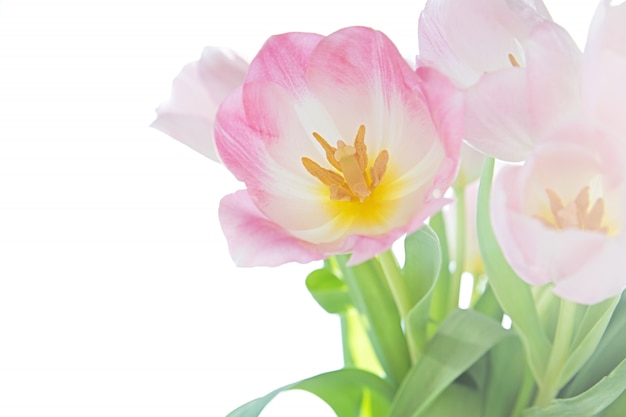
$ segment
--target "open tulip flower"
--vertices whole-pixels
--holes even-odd
[[[186,66],[173,85],[172,99],[159,107],[154,126],[222,164],[246,187],[222,198],[218,214],[233,259],[238,266],[276,266],[289,262],[323,261],[306,279],[306,288],[325,311],[340,316],[345,367],[284,386],[235,410],[228,417],[258,417],[268,402],[285,389],[304,389],[324,400],[339,417],[620,417],[626,414],[626,242],[626,5],[602,0],[593,19],[584,54],[552,18],[542,0],[429,0],[419,20],[420,53],[415,71],[384,33],[365,27],[347,27],[327,36],[297,32],[272,36],[249,64],[224,49],[207,48],[199,62]],[[404,264],[397,262],[398,247],[391,245],[403,238]]]
[[[626,161],[619,143],[600,129],[582,124],[573,124],[556,132],[550,140],[538,147],[531,155],[524,166],[503,167],[495,184],[491,210],[494,229],[506,257],[519,276],[534,285],[555,284],[554,292],[567,299],[586,304],[593,304],[620,293],[626,285],[626,235],[624,231],[626,216]]]
[[[352,263],[359,263],[389,248],[397,238],[420,227],[426,219],[449,201],[443,195],[453,180],[457,167],[461,136],[461,111],[459,96],[447,80],[429,69],[415,74],[386,36],[368,28],[355,27],[343,29],[326,37],[314,34],[296,33],[275,36],[268,40],[252,63],[243,84],[222,103],[216,118],[215,140],[222,162],[247,186],[247,190],[225,197],[221,204],[220,219],[233,257],[240,266],[275,265],[290,261],[308,262],[338,253],[352,253]]]

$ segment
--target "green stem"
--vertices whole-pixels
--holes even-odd
[[[562,384],[561,378],[569,353],[575,324],[576,308],[576,304],[561,298],[560,302],[559,315],[553,343],[547,365],[546,371],[543,376],[542,380],[538,381],[539,391],[535,401],[535,405],[541,407],[547,406],[556,396]]]
[[[430,318],[437,324],[443,321],[447,314],[447,306],[448,296],[450,289],[449,253],[446,232],[446,227],[442,211],[440,211],[430,218],[430,225],[438,236],[441,244],[442,256],[442,262],[437,281],[434,288],[431,303]]]
[[[451,277],[448,302],[448,312],[458,308],[460,292],[461,277],[464,271],[465,263],[466,222],[465,207],[465,190],[462,186],[458,188],[455,188],[456,204],[456,250],[455,269]]]
[[[392,294],[404,325],[411,363],[414,364],[418,356],[418,336],[407,323],[408,316],[413,306],[411,299],[410,291],[404,276],[397,262],[396,258],[391,250],[387,250],[378,256],[382,269]]]
[[[402,329],[401,318],[379,262],[375,258],[355,266],[346,266],[348,256],[340,255],[337,259],[345,282],[355,307],[360,315],[375,353],[385,373],[386,378],[394,387],[398,387],[404,378],[410,367],[410,359],[406,340]]]
[[[519,417],[523,411],[529,406],[535,387],[533,374],[528,366],[526,366],[522,384],[519,391],[516,401],[514,405],[511,413],[511,417]]]
[[[379,261],[388,284],[397,306],[399,312],[402,318],[405,319],[412,306],[410,299],[410,295],[404,277],[395,257],[391,250],[387,250],[378,256]]]

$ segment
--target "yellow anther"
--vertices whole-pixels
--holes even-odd
[[[327,160],[332,166],[338,170],[341,170],[340,166],[338,162],[335,158],[334,155],[337,149],[333,147],[320,135],[316,132],[313,132],[313,136],[323,148],[325,151]]]
[[[377,187],[380,183],[384,174],[386,171],[387,164],[389,159],[389,155],[387,150],[383,150],[376,158],[373,165],[370,169],[371,187]]]
[[[517,60],[514,55],[509,53],[508,56],[509,62],[510,62],[512,66],[516,67],[520,67],[520,65],[518,61]]]
[[[312,134],[325,151],[327,160],[338,172],[324,168],[310,159],[303,156],[302,162],[306,170],[329,188],[331,200],[348,201],[357,201],[362,202],[369,197],[374,190],[381,183],[390,156],[386,150],[381,151],[370,168],[368,177],[368,163],[367,148],[365,144],[365,125],[360,125],[352,147],[339,139],[336,147],[331,146],[323,137],[316,132]]]

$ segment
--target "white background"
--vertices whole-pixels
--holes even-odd
[[[318,265],[289,265],[278,268],[236,269],[229,258],[215,213],[221,196],[241,188],[225,169],[148,126],[154,117],[154,108],[169,97],[171,81],[186,62],[197,60],[204,45],[230,46],[250,60],[269,35],[289,31],[310,31],[327,34],[343,26],[364,25],[385,31],[408,59],[417,53],[416,26],[423,1],[306,0],[302,1],[202,0],[108,0],[62,1],[0,0],[0,416],[223,416],[241,404],[285,384],[342,366],[338,320],[320,310],[304,288],[304,276]],[[582,46],[595,1],[546,1],[555,18],[570,30]],[[271,405],[262,416],[332,416],[325,406],[306,394],[290,393]]]

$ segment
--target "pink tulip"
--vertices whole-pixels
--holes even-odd
[[[541,0],[429,0],[420,17],[419,25],[420,65],[434,67],[452,79],[457,86],[465,89],[465,138],[472,145],[490,156],[509,161],[521,161],[528,155],[538,140],[559,123],[566,122],[580,112],[579,95],[580,52],[567,32],[553,22]]]
[[[521,278],[533,285],[554,284],[554,292],[561,297],[580,303],[592,304],[617,295],[626,287],[626,232],[626,177],[624,152],[616,139],[603,127],[590,123],[576,122],[555,132],[530,155],[524,166],[509,166],[502,169],[493,185],[491,213],[494,231],[506,259]]]
[[[324,37],[316,34],[290,33],[270,38],[252,62],[244,83],[223,101],[216,118],[215,135],[218,152],[223,162],[247,188],[222,199],[219,215],[232,257],[239,266],[272,266],[292,261],[303,263],[342,253],[352,253],[351,264],[359,263],[389,248],[397,238],[420,227],[425,219],[450,201],[442,196],[455,177],[460,149],[462,114],[460,94],[442,75],[426,68],[414,73],[385,34],[363,27],[350,27]]]
[[[173,83],[171,99],[157,107],[157,118],[151,125],[209,158],[218,161],[213,138],[213,126],[216,112],[221,101],[231,92],[243,82],[248,66],[246,62],[230,50],[212,47],[205,48],[199,61],[191,63],[184,67]]]

